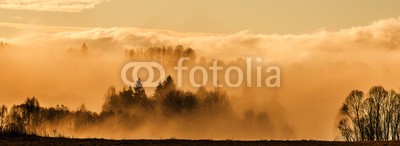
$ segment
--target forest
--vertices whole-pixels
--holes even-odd
[[[176,85],[172,76],[168,76],[164,81],[161,81],[152,94],[148,94],[142,84],[140,79],[136,80],[136,85],[123,88],[119,90],[113,86],[110,87],[103,97],[104,101],[100,112],[89,111],[84,103],[75,110],[61,104],[54,107],[43,107],[40,103],[40,97],[28,97],[23,103],[15,105],[11,107],[1,106],[0,117],[0,130],[2,135],[34,135],[56,137],[84,137],[131,138],[152,138],[156,137],[165,138],[175,137],[186,138],[200,137],[207,138],[241,137],[258,138],[271,136],[275,131],[279,131],[279,126],[274,128],[267,110],[257,110],[250,108],[246,109],[243,113],[234,112],[232,103],[232,99],[223,88],[217,87],[207,91],[207,87],[201,87],[195,90],[179,89]],[[143,49],[126,50],[124,55],[131,60],[155,60],[160,62],[167,66],[172,64],[167,64],[183,56],[190,57],[194,60],[189,62],[189,65],[201,64],[206,65],[208,64],[204,58],[196,60],[195,52],[190,48],[184,48],[179,45],[174,48],[170,47],[158,47]],[[88,47],[84,44],[80,52],[83,57],[88,57]],[[285,129],[290,132],[290,127],[283,123]]]
[[[171,76],[168,76],[166,80],[158,85],[153,96],[148,97],[139,79],[136,86],[125,88],[118,92],[113,86],[107,91],[101,113],[97,113],[87,110],[84,104],[80,106],[77,110],[71,110],[67,107],[63,105],[58,105],[55,107],[41,107],[37,97],[27,98],[24,103],[12,106],[9,110],[5,105],[1,106],[0,115],[0,124],[1,134],[8,135],[21,135],[30,134],[44,136],[64,136],[63,133],[66,130],[76,133],[82,132],[86,130],[92,130],[111,129],[107,126],[112,120],[115,126],[124,128],[133,129],[147,121],[152,120],[159,121],[160,124],[178,118],[183,122],[187,124],[180,125],[184,127],[198,123],[198,124],[205,124],[198,127],[204,127],[205,125],[216,126],[214,122],[224,118],[235,119],[234,115],[232,111],[229,99],[226,93],[223,89],[217,88],[211,91],[207,91],[203,86],[194,93],[177,89]],[[254,113],[254,111],[248,111],[245,116],[242,122],[251,127],[250,123],[255,124],[260,128],[266,127],[268,122],[268,118],[266,113]]]

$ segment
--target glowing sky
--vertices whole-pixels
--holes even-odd
[[[283,0],[278,1],[266,0],[250,0],[246,1],[234,0],[158,0],[43,0],[0,0],[0,41],[9,42],[20,49],[4,49],[0,54],[0,101],[9,106],[22,101],[27,97],[38,96],[43,106],[52,106],[61,103],[74,109],[84,102],[90,110],[100,111],[105,91],[112,85],[120,86],[120,68],[125,60],[120,60],[123,49],[128,49],[161,45],[175,45],[180,44],[193,48],[199,55],[213,58],[232,59],[245,56],[263,56],[266,61],[276,63],[282,67],[282,87],[277,91],[279,103],[284,107],[287,118],[297,133],[295,139],[324,139],[331,140],[335,138],[335,119],[344,99],[352,89],[366,90],[375,85],[381,85],[388,89],[398,90],[400,79],[399,59],[400,49],[400,0],[383,0],[378,2],[370,0],[309,0],[305,1]],[[84,62],[80,62],[64,51],[80,48],[85,41],[94,57]],[[102,70],[93,74],[94,70]],[[268,94],[257,94],[263,96]],[[282,114],[274,110],[278,114]]]
[[[273,33],[285,34],[289,33],[293,34],[306,33],[322,29],[329,30],[336,30],[356,26],[363,26],[371,23],[372,21],[392,17],[397,17],[400,13],[399,5],[400,1],[394,0],[385,0],[377,2],[372,0],[354,0],[350,1],[346,0],[309,0],[305,1],[281,0],[277,1],[271,0],[250,0],[246,1],[236,0],[204,0],[200,1],[194,0],[87,0],[50,0],[46,1],[26,0],[0,0],[0,22],[9,22],[29,24],[83,27],[113,27],[117,26],[128,27],[134,27],[154,29],[168,29],[183,32],[235,33],[244,30],[249,30],[254,33],[274,34]],[[0,33],[4,31],[0,29]]]

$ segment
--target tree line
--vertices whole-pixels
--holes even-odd
[[[346,98],[340,110],[339,115],[339,119],[337,127],[340,131],[341,136],[344,140],[351,141],[364,141],[373,140],[377,141],[400,140],[400,94],[392,90],[388,91],[381,86],[375,86],[370,89],[368,93],[364,94],[362,91],[356,90],[351,91],[349,95]]]
[[[284,122],[275,122],[274,119],[270,118],[267,111],[263,109],[257,109],[253,107],[244,107],[238,111],[242,113],[234,112],[233,107],[234,98],[239,98],[235,96],[231,99],[223,88],[216,88],[209,90],[203,87],[189,91],[178,89],[175,85],[173,77],[169,76],[164,80],[160,82],[152,95],[147,94],[145,88],[142,87],[140,80],[137,79],[135,87],[125,87],[119,90],[112,86],[106,91],[103,104],[100,112],[95,112],[88,110],[84,104],[75,110],[63,105],[58,105],[54,107],[44,107],[40,105],[38,97],[30,97],[20,104],[14,105],[9,108],[3,105],[0,109],[0,134],[5,135],[17,135],[34,134],[44,136],[78,135],[90,131],[89,134],[106,133],[118,131],[121,135],[133,133],[142,127],[149,127],[159,131],[158,126],[164,125],[161,127],[169,130],[166,135],[178,136],[176,134],[185,135],[192,134],[192,137],[213,135],[218,136],[222,135],[225,137],[231,135],[237,137],[243,137],[243,135],[248,135],[252,138],[269,136],[271,130],[279,131],[279,128],[291,128]],[[136,49],[126,50],[125,54],[129,60],[134,60],[144,61],[146,60],[157,61],[168,68],[172,68],[180,57],[191,57],[190,61],[185,62],[188,66],[195,65],[209,66],[213,63],[202,57],[198,59],[194,50],[190,48],[185,48],[178,44],[176,47],[153,47],[145,49]],[[239,59],[226,63],[219,61],[221,65],[237,64],[242,67],[247,63],[243,60]],[[83,54],[87,55],[87,47],[85,43],[82,47]],[[181,126],[181,128],[171,127],[171,123]],[[209,130],[214,132],[206,134]],[[255,100],[249,98],[244,100]],[[273,128],[273,124],[278,125]],[[194,135],[192,131],[196,131]]]
[[[111,119],[118,119],[113,123],[119,126],[133,129],[151,119],[155,119],[165,121],[169,119],[177,118],[184,119],[187,123],[194,119],[193,123],[204,121],[211,125],[213,120],[228,118],[235,120],[229,98],[225,91],[220,88],[216,88],[210,91],[206,90],[204,87],[200,87],[196,92],[185,91],[176,89],[173,77],[169,76],[162,82],[160,82],[152,96],[148,96],[139,79],[134,87],[123,88],[121,91],[117,91],[115,87],[110,87],[105,96],[104,104],[100,113],[89,111],[83,103],[77,110],[71,110],[67,107],[63,105],[59,105],[50,108],[40,106],[38,98],[34,97],[26,99],[24,103],[12,106],[9,110],[4,104],[0,109],[0,133],[4,135],[19,135],[32,134],[46,136],[61,136],[66,129],[74,133],[79,133],[80,131],[107,128],[106,123]],[[267,123],[267,116],[265,112],[257,113],[253,111],[248,111],[243,120],[249,123],[257,123],[265,127]]]

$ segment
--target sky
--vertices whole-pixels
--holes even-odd
[[[391,0],[384,0],[377,3],[371,0],[315,0],[301,1],[283,0],[279,1],[265,0],[250,0],[245,2],[237,0],[202,1],[174,0],[52,0],[46,1],[24,0],[0,0],[0,41],[11,43],[17,47],[13,49],[0,49],[0,94],[0,101],[9,106],[23,101],[26,97],[37,96],[43,106],[54,106],[61,103],[74,109],[84,102],[90,110],[100,112],[105,92],[112,85],[123,88],[119,75],[121,66],[126,62],[120,57],[122,52],[127,49],[180,44],[192,48],[201,56],[218,59],[230,60],[250,56],[261,56],[266,64],[272,64],[281,66],[282,78],[281,88],[275,90],[272,99],[275,106],[281,106],[280,110],[272,109],[278,115],[286,115],[287,122],[292,124],[295,134],[294,139],[314,139],[335,140],[335,122],[338,110],[351,90],[358,89],[366,92],[372,86],[381,85],[388,89],[398,90],[400,80],[399,73],[400,35],[399,1]],[[84,42],[89,46],[90,57],[86,61],[73,55],[74,51],[78,50]],[[271,96],[261,88],[259,96]]]
[[[238,0],[205,0],[201,1],[193,0],[98,0],[54,0],[44,1],[22,0],[18,1],[10,0],[0,0],[0,14],[1,22],[9,22],[27,24],[59,26],[80,27],[134,27],[152,29],[165,29],[183,32],[218,33],[234,33],[246,30],[254,33],[271,34],[297,34],[313,32],[319,30],[338,30],[355,26],[361,26],[366,25],[376,20],[398,16],[400,12],[398,6],[400,2],[395,0],[386,0],[378,2],[371,0],[354,0],[350,1],[346,0],[315,0],[301,1],[283,0],[279,1],[269,0],[250,0],[245,2]]]

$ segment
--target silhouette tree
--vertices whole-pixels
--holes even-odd
[[[384,140],[399,140],[399,132],[400,98],[399,94],[392,90],[389,92],[385,90],[382,86],[375,86],[370,89],[367,95],[367,98],[364,99],[364,95],[362,91],[355,90],[350,93],[345,100],[341,109],[340,110],[340,119],[338,125],[338,127],[341,132],[342,137],[346,140],[358,141],[373,140],[381,141]]]
[[[202,109],[206,112],[208,117],[213,117],[218,116],[222,114],[226,114],[230,112],[231,109],[230,104],[227,97],[226,91],[222,90],[222,89],[217,87],[217,88],[214,89],[214,91],[209,92],[207,96],[206,97],[202,99],[202,105],[203,103]]]
[[[11,112],[7,115],[6,122],[7,124],[5,128],[5,133],[7,133],[11,135],[21,135],[26,133],[25,124],[25,119],[23,119],[22,113],[22,109],[17,106],[13,106],[10,111]]]
[[[164,87],[163,88],[163,83],[159,82],[159,83],[156,88],[153,96],[156,100],[161,100],[164,95],[163,91]]]
[[[199,98],[202,99],[206,98],[209,94],[210,93],[206,90],[204,86],[200,87],[199,87],[195,95]]]
[[[164,97],[165,99],[165,96],[171,92],[176,90],[176,88],[173,78],[170,76],[168,76],[165,80],[156,87],[154,95],[155,99],[158,99],[156,100],[161,101]]]
[[[171,91],[174,91],[176,88],[173,78],[170,76],[168,76],[164,82],[163,87],[164,87],[164,91],[167,93]]]
[[[88,46],[87,48],[86,43],[83,43],[82,47],[81,48],[81,53],[83,56],[87,56],[88,54]]]
[[[207,91],[204,87],[200,87],[196,93],[181,90],[176,88],[172,77],[168,76],[164,81],[160,82],[154,94],[154,97],[148,97],[140,79],[136,83],[135,87],[126,87],[119,91],[114,87],[110,87],[105,95],[104,103],[100,114],[88,110],[83,103],[77,110],[69,110],[68,107],[61,105],[54,107],[40,107],[39,102],[36,97],[27,98],[24,103],[18,105],[14,105],[6,115],[8,109],[4,106],[0,107],[0,128],[3,133],[14,135],[35,134],[43,134],[48,137],[48,129],[52,130],[50,135],[56,136],[58,130],[62,131],[66,128],[68,132],[77,133],[91,131],[104,131],[104,128],[111,128],[106,130],[133,129],[147,121],[160,121],[173,119],[174,123],[179,118],[178,122],[184,121],[179,125],[186,126],[200,125],[206,127],[215,127],[221,123],[212,121],[216,120],[234,120],[242,118],[233,117],[230,102],[228,96],[225,91],[220,88],[216,88],[211,91]],[[268,116],[266,112],[254,113],[249,115],[244,124],[249,124],[248,130],[268,129]],[[399,118],[392,113],[392,116],[386,115],[381,117]],[[111,122],[117,122],[118,124],[114,126]],[[397,129],[393,126],[390,126],[390,129]],[[351,132],[351,127],[346,128]],[[391,121],[390,125],[395,125]],[[343,126],[349,126],[344,123]]]
[[[40,114],[41,108],[38,101],[35,97],[31,97],[33,98],[27,98],[23,104],[19,105],[15,105],[11,108],[10,112],[7,116],[6,121],[8,124],[6,125],[6,129],[9,133],[18,134],[28,133],[29,134],[35,133],[36,131],[37,125],[38,127],[41,121],[40,116]]]
[[[144,99],[148,98],[147,97],[146,92],[145,94],[145,90],[142,85],[140,78],[139,78],[137,82],[136,83],[135,87],[134,88],[134,92],[133,94],[135,98]]]
[[[153,107],[153,103],[147,96],[144,89],[141,81],[140,78],[139,78],[134,88],[133,97],[135,98],[135,102],[140,106],[139,108],[145,111],[148,111],[152,109]]]
[[[64,119],[68,117],[71,113],[67,107],[63,105],[58,105],[55,107],[46,108],[42,109],[42,117],[44,121],[49,124],[57,125],[61,124]]]
[[[164,108],[164,113],[168,116],[175,116],[179,115],[184,116],[191,116],[191,115],[197,108],[199,103],[194,94],[190,92],[184,92],[179,90],[175,90],[168,93],[162,101],[162,104]]]
[[[22,118],[25,120],[24,123],[26,127],[26,130],[30,133],[34,133],[36,129],[36,128],[40,123],[40,111],[41,109],[38,101],[37,98],[33,97],[31,98],[27,98],[24,104],[23,104],[18,107],[22,109]]]
[[[86,108],[85,104],[82,104],[73,114],[73,130],[77,131],[84,130],[85,130],[92,126],[97,124],[98,116],[96,113],[90,111]]]
[[[0,131],[3,131],[6,123],[5,124],[5,120],[7,113],[7,107],[4,105],[3,104],[0,108]]]
[[[115,87],[113,86],[111,86],[108,90],[105,96],[105,101],[102,107],[102,111],[109,112],[117,113],[120,109],[122,105],[120,105],[119,97],[117,96]]]
[[[351,92],[346,99],[341,109],[342,114],[343,114],[349,117],[351,121],[353,126],[357,125],[355,128],[354,126],[355,134],[361,134],[354,137],[356,137],[356,140],[362,140],[365,136],[365,131],[364,127],[361,123],[362,113],[362,108],[361,108],[364,95],[362,91],[355,90]],[[341,121],[344,122],[346,121]]]

